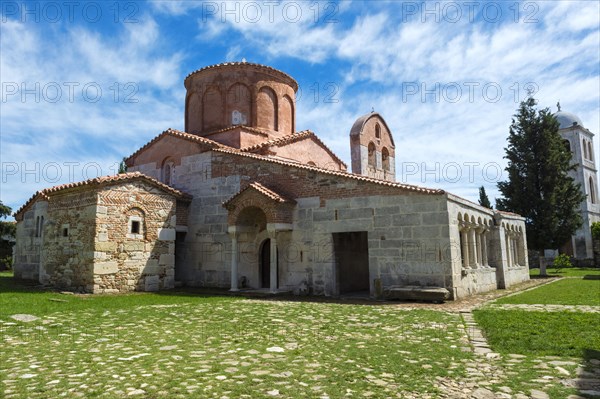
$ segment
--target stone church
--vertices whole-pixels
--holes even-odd
[[[128,173],[57,186],[37,192],[15,215],[18,223],[14,276],[70,290],[94,293],[162,290],[178,285],[332,296],[360,293],[374,297],[394,297],[394,293],[442,290],[452,299],[509,286],[529,279],[524,219],[519,215],[491,210],[440,189],[422,187],[395,182],[396,149],[392,132],[381,115],[373,112],[359,117],[350,129],[351,173],[344,162],[312,131],[297,131],[295,95],[299,86],[292,77],[272,67],[237,61],[204,67],[185,77],[185,132],[168,128],[127,158]]]

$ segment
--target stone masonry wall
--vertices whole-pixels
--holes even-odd
[[[39,281],[39,270],[42,259],[42,240],[45,235],[43,230],[45,229],[48,218],[47,211],[48,205],[47,201],[38,200],[24,213],[23,218],[17,222],[16,241],[14,249],[14,263],[13,268],[15,278],[35,281]],[[45,222],[40,235],[38,224],[42,216]]]
[[[176,200],[162,191],[148,184],[141,182],[131,182],[127,184],[108,187],[100,191],[98,196],[97,223],[98,227],[95,236],[93,278],[93,292],[102,292],[153,291],[174,287],[176,206]],[[131,224],[133,220],[140,222],[139,234],[131,233]]]
[[[52,286],[63,289],[90,292],[93,282],[92,272],[95,228],[96,194],[94,190],[74,189],[52,196],[49,201],[47,226],[45,230],[43,257],[40,280]]]

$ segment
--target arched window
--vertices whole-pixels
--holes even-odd
[[[595,185],[593,179],[594,178],[590,176],[589,179],[589,197],[592,204],[595,204],[596,202],[596,192]]]
[[[593,161],[594,160],[592,147],[592,143],[590,140],[588,143],[588,153],[589,159]]]
[[[588,156],[587,145],[585,141],[585,140],[582,141],[583,147],[583,151],[584,159],[588,159]]]
[[[371,141],[368,146],[368,165],[373,167],[374,169],[376,166],[376,155],[375,146]]]
[[[168,185],[170,185],[174,183],[174,169],[175,171],[174,162],[171,160],[167,160],[163,163],[162,172],[162,182]]]
[[[381,129],[379,123],[376,123],[375,128],[375,137],[378,139],[380,139],[381,135]]]
[[[389,171],[390,169],[389,151],[384,147],[382,150],[382,167],[385,171]]]
[[[564,141],[563,139],[563,143],[568,152],[571,152],[571,148],[570,141],[565,139]]]

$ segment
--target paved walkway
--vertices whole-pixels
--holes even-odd
[[[495,389],[491,388],[492,383],[496,385],[510,378],[512,366],[527,361],[527,356],[516,354],[501,355],[492,351],[484,335],[475,320],[470,310],[464,310],[460,312],[465,325],[465,330],[473,352],[478,356],[478,361],[467,364],[468,378],[464,381],[458,382],[447,379],[438,380],[440,388],[446,392],[444,398],[453,399],[551,399],[545,389],[550,388],[551,384],[556,384],[557,379],[563,386],[576,388],[587,397],[600,397],[600,359],[591,359],[587,365],[580,362],[561,360],[557,357],[547,356],[532,360],[536,368],[542,370],[546,375],[532,379],[532,385],[539,389],[532,389],[528,392],[514,392],[508,386],[501,386]],[[529,311],[546,311],[555,312],[560,311],[575,312],[600,313],[600,306],[542,305],[517,304],[513,305],[488,304],[485,308],[512,309],[517,309]],[[584,399],[584,397],[576,395],[571,395],[566,399]],[[574,372],[567,370],[575,367]]]

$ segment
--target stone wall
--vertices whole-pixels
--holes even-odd
[[[95,237],[93,270],[94,274],[92,292],[100,292],[154,291],[174,287],[176,201],[173,197],[148,184],[138,181],[102,189],[98,192],[97,227]],[[140,222],[138,233],[132,232],[131,222]]]
[[[40,282],[62,289],[85,292],[90,292],[93,282],[93,274],[94,238],[95,234],[96,194],[94,190],[77,188],[53,195],[49,200],[47,226],[44,232],[44,246],[43,261],[41,267]]]
[[[48,201],[38,200],[24,214],[22,220],[17,221],[16,234],[16,243],[14,249],[14,261],[13,268],[15,278],[39,282],[39,270],[42,259],[42,245],[48,218]],[[43,217],[44,223],[41,223]],[[42,225],[40,231],[40,223]]]

